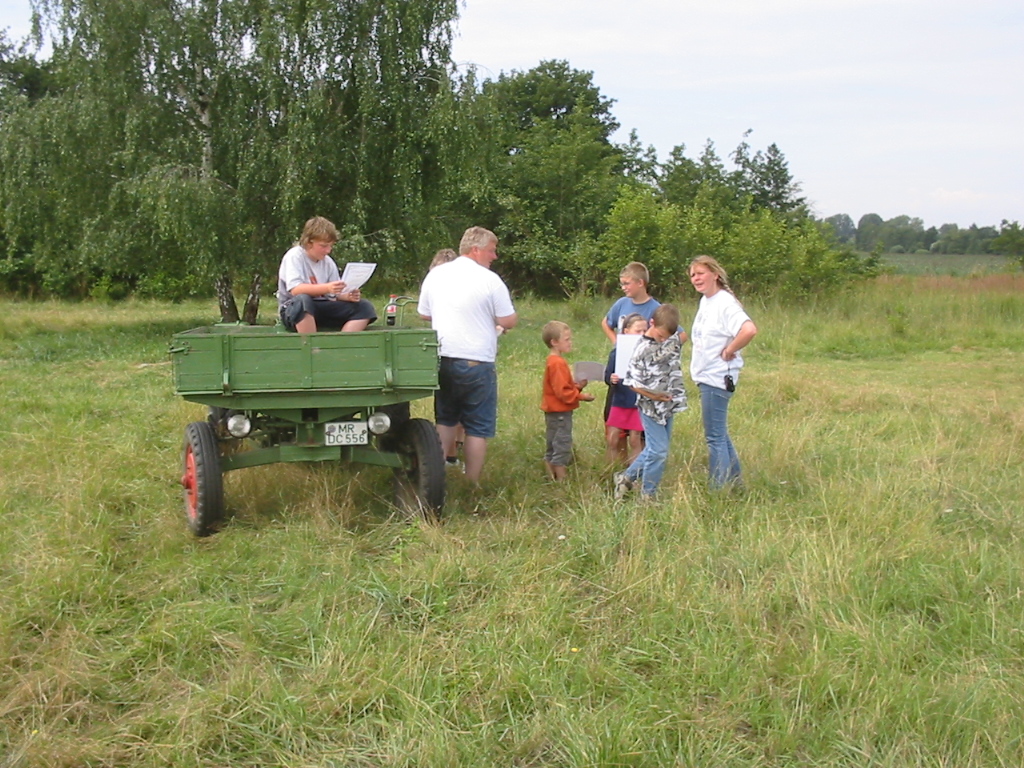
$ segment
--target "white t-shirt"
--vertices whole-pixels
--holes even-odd
[[[319,262],[314,262],[300,245],[295,245],[283,256],[279,269],[277,299],[280,307],[292,300],[291,290],[301,284],[320,284],[341,280],[337,265],[329,255]]]
[[[418,314],[430,317],[432,327],[438,334],[441,356],[486,362],[495,362],[497,351],[496,319],[516,313],[507,287],[498,275],[467,256],[460,256],[452,261],[438,266],[428,272],[421,286],[418,307]]]
[[[733,360],[727,362],[721,358],[722,351],[737,334],[744,323],[750,319],[736,298],[727,290],[721,289],[712,296],[700,298],[698,311],[692,325],[690,339],[692,346],[690,373],[694,383],[703,383],[725,390],[724,376],[730,374],[737,383],[743,365],[742,353],[738,352]]]

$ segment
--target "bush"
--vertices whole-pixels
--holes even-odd
[[[766,209],[755,210],[748,208],[737,213],[726,210],[706,195],[698,194],[694,202],[683,208],[660,201],[650,189],[627,188],[623,190],[608,216],[608,228],[600,240],[599,264],[609,282],[628,261],[637,260],[645,263],[663,292],[686,282],[689,262],[698,255],[707,254],[718,258],[729,271],[732,282],[745,293],[766,295],[781,289],[788,295],[803,295],[837,286],[859,275],[874,273],[875,267],[863,261],[852,251],[835,247],[811,219],[796,221]]]

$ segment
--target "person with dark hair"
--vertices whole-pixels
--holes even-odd
[[[609,406],[605,418],[606,460],[609,466],[628,466],[635,459],[642,449],[643,441],[643,429],[640,413],[637,407],[637,394],[630,388],[624,385],[620,376],[615,373],[617,361],[617,349],[611,349],[605,371],[604,379],[609,388]],[[624,335],[641,335],[648,329],[649,323],[642,315],[634,313],[626,317],[622,323],[622,330]]]
[[[650,327],[641,338],[634,351],[623,382],[638,394],[638,403],[645,436],[645,447],[625,471],[614,475],[615,499],[622,500],[640,482],[641,500],[653,501],[663,475],[669,451],[675,413],[686,410],[687,404],[681,369],[681,341],[678,334],[679,312],[673,304],[663,304],[654,311]]]
[[[432,258],[431,262],[428,269],[432,269],[445,263],[452,261],[458,257],[458,255],[452,248],[443,248],[438,250]]]

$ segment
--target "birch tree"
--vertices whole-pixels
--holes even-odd
[[[333,219],[346,235],[341,249],[382,258],[386,270],[411,269],[417,246],[440,237],[439,213],[452,159],[458,156],[453,129],[458,110],[451,93],[449,55],[456,0],[49,0],[35,0],[33,6],[52,45],[54,69],[65,88],[52,98],[13,111],[2,125],[0,187],[5,204],[21,196],[4,221],[12,248],[31,256],[52,284],[84,285],[101,278],[126,280],[155,294],[186,294],[213,280],[219,285],[223,318],[237,317],[230,286],[235,274],[269,275],[306,218],[317,213]],[[63,187],[57,195],[31,192],[39,178]],[[60,226],[45,227],[47,217],[54,217]]]

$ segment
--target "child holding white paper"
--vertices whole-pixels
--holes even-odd
[[[674,414],[687,409],[686,393],[683,384],[680,355],[681,343],[678,334],[679,312],[672,304],[663,304],[655,310],[651,320],[652,325],[641,338],[634,351],[623,383],[631,388],[639,395],[638,404],[646,438],[644,448],[626,470],[614,476],[615,498],[621,501],[639,482],[642,500],[653,501],[663,474],[670,447]]]
[[[279,270],[278,289],[279,315],[284,326],[291,331],[310,333],[322,330],[361,331],[378,318],[373,305],[362,297],[359,288],[347,290],[346,283],[341,280],[337,265],[329,254],[340,235],[333,223],[323,217],[313,217],[306,222],[299,241],[283,256]]]
[[[606,459],[609,465],[615,465],[620,462],[627,467],[642,450],[643,430],[640,414],[637,405],[637,394],[630,388],[622,384],[622,377],[615,372],[617,365],[617,349],[610,352],[603,379],[610,389],[610,406],[606,419]],[[634,313],[627,316],[622,323],[623,335],[638,336],[644,333],[648,326],[648,321],[640,314]],[[624,361],[628,365],[628,358]]]

